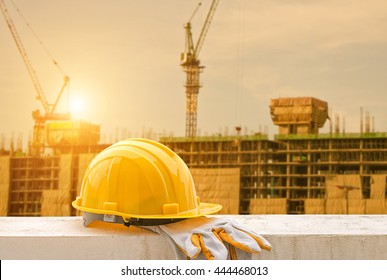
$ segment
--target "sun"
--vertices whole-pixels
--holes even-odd
[[[78,96],[72,96],[70,102],[70,111],[71,115],[75,118],[80,118],[85,115],[86,106],[84,101],[82,97]]]

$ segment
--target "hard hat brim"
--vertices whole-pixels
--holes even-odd
[[[219,204],[208,203],[204,203],[202,201],[199,205],[199,211],[200,215],[199,216],[209,215],[211,214],[215,214],[221,210],[223,206]]]
[[[180,219],[193,218],[212,214],[216,214],[218,212],[222,209],[222,205],[218,204],[210,203],[206,203],[200,202],[199,207],[194,211],[185,212],[181,212],[177,214],[167,215],[145,215],[129,214],[116,211],[93,209],[86,207],[81,206],[77,204],[77,200],[72,202],[72,206],[78,210],[91,213],[100,214],[114,215],[122,217],[124,220],[129,218],[150,219]]]

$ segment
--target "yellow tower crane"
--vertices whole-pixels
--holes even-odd
[[[200,34],[196,44],[194,46],[191,28],[191,21],[201,4],[198,5],[190,19],[184,26],[186,35],[185,48],[185,52],[181,54],[181,65],[186,75],[186,81],[185,85],[186,91],[186,128],[185,137],[195,137],[197,132],[197,101],[200,85],[200,73],[204,67],[200,65],[199,54],[211,23],[216,9],[220,0],[213,0]]]
[[[57,113],[56,108],[65,89],[68,85],[69,81],[69,76],[64,76],[64,82],[54,103],[49,103],[45,95],[35,71],[32,65],[11,17],[3,0],[0,0],[0,7],[10,30],[19,52],[20,53],[36,91],[36,97],[41,103],[45,113],[42,115],[39,110],[33,111],[32,115],[35,122],[32,143],[32,154],[36,155],[40,155],[46,143],[45,130],[45,122],[51,120],[70,120],[70,113]],[[56,64],[55,60],[53,64]]]

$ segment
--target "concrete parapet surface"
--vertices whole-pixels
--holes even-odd
[[[175,259],[173,249],[164,237],[143,229],[100,222],[95,222],[88,228],[83,227],[82,217],[0,217],[0,259],[24,260],[29,259],[55,259],[62,260],[85,259],[93,260],[104,259],[140,260]],[[258,255],[254,255],[252,259],[295,260],[344,260],[365,259],[363,260],[387,259],[387,215],[302,215],[298,216],[288,215],[226,215],[221,217],[231,219],[244,226],[255,231],[265,237],[274,246],[271,252],[263,251]]]

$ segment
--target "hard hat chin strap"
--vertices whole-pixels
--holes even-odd
[[[130,226],[152,226],[168,224],[177,222],[185,219],[143,219],[135,218],[131,218],[126,221],[124,221],[124,225],[129,227]]]
[[[185,219],[180,218],[178,219],[146,219],[134,218],[124,219],[124,218],[120,216],[103,214],[98,214],[87,212],[83,212],[83,225],[86,227],[90,225],[93,221],[100,221],[112,223],[122,224],[128,227],[133,226],[151,226],[168,224],[177,222]]]

